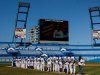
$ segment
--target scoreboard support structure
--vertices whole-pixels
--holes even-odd
[[[25,43],[26,40],[25,39],[26,37],[22,37],[23,33],[22,35],[20,31],[22,30],[25,29],[25,34],[24,32],[25,36],[26,36],[26,25],[29,11],[30,5],[30,3],[26,2],[19,2],[18,7],[18,11],[16,15],[15,25],[13,38],[12,42],[14,42],[15,43],[15,47],[16,46],[16,42],[20,42],[20,45],[24,45],[25,46],[26,41]],[[16,33],[16,28],[17,30],[17,32],[19,28],[19,32]],[[20,34],[19,35],[19,33],[20,33]],[[17,34],[17,35],[16,36],[16,34]]]
[[[100,38],[100,26],[99,28],[100,24],[100,7],[91,7],[93,8],[89,8],[89,11],[91,23],[91,29],[92,35],[91,42],[93,47],[96,46],[100,46],[100,42],[99,44]]]

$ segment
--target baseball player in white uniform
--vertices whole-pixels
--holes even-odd
[[[61,73],[62,71],[62,62],[63,61],[59,60],[59,69]]]
[[[34,69],[37,69],[37,58],[34,58]]]
[[[68,75],[69,71],[69,63],[67,59],[66,62],[64,64],[64,70],[67,70],[67,72],[66,72]]]
[[[48,71],[51,71],[51,60],[49,59],[48,58],[47,63]]]
[[[45,62],[43,58],[41,58],[41,71],[44,71]]]

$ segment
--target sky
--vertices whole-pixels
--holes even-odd
[[[19,1],[28,2],[30,2],[31,6],[29,12],[29,14],[27,24],[27,31],[28,33],[28,29],[32,28],[34,25],[38,25],[38,20],[42,18],[48,19],[61,20],[68,20],[69,22],[69,44],[74,45],[91,45],[91,28],[90,28],[91,26],[89,13],[88,9],[91,7],[100,6],[100,0],[0,0],[0,42],[11,42],[13,37],[15,22],[17,10],[18,4]],[[27,39],[28,41],[28,37],[27,35]]]

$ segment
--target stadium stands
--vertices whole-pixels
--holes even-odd
[[[59,50],[43,50],[42,53],[45,54],[49,55],[50,56],[63,56],[64,54]]]
[[[25,55],[29,56],[30,55],[34,56],[38,56],[42,54],[40,51],[30,50],[19,50],[19,51],[21,55]]]
[[[0,44],[0,48],[8,48],[10,46],[7,44]]]
[[[0,55],[7,55],[7,54],[6,50],[0,50]]]
[[[92,60],[96,59],[95,60],[100,58],[100,47],[96,47],[92,48],[91,46],[85,45],[87,46],[83,46],[79,45],[81,46],[71,45],[61,45],[57,44],[59,45],[47,44],[37,44],[31,45],[25,48],[26,47],[17,47],[17,49],[13,43],[9,43],[5,42],[7,43],[0,43],[0,56],[4,58],[4,55],[6,57],[10,57],[8,56],[12,57],[12,53],[17,53],[18,58],[19,57],[22,56],[20,57],[27,56],[40,56],[44,54],[47,54],[49,56],[64,56],[70,53],[74,54],[75,57],[76,55],[77,59],[79,55],[80,57],[80,55],[84,57],[84,59],[85,57],[87,61],[90,60],[88,61]],[[14,48],[14,50],[7,50],[10,48]],[[17,43],[16,45],[18,45]]]

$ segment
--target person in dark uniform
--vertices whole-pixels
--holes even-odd
[[[12,63],[12,67],[16,67],[16,60],[17,59],[13,58]]]
[[[83,75],[83,66],[85,65],[85,61],[80,55],[78,64],[79,68],[79,75]]]

